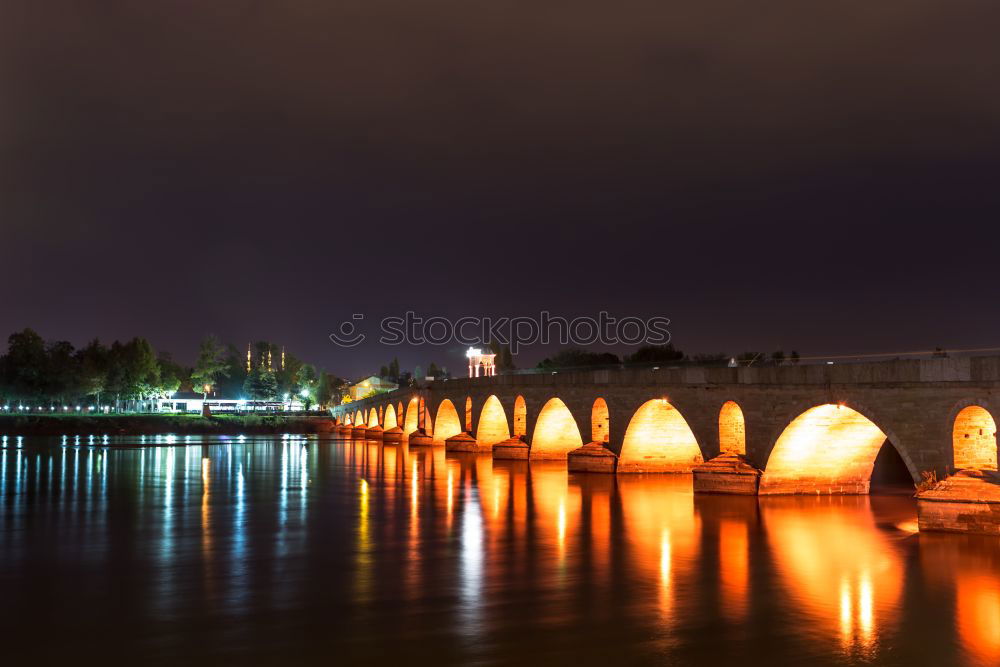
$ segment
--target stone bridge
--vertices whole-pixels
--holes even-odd
[[[824,365],[724,368],[700,367],[608,370],[488,377],[429,382],[426,387],[398,390],[331,409],[342,433],[352,428],[355,436],[470,451],[492,451],[495,458],[568,459],[570,470],[626,473],[649,472],[694,472],[697,491],[700,472],[711,490],[756,493],[868,493],[874,464],[884,446],[896,449],[915,485],[926,471],[942,478],[958,470],[993,470],[997,468],[996,414],[1000,406],[1000,356],[988,356]]]

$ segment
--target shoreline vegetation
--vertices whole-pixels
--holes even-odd
[[[160,414],[127,414],[123,415],[0,415],[0,434],[10,437],[23,436],[99,435],[254,435],[287,433],[300,434],[329,433],[333,426],[333,419],[326,415],[285,415],[279,414],[247,415],[220,414],[207,417],[195,415]]]

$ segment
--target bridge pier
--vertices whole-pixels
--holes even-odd
[[[498,460],[528,460],[530,448],[528,444],[524,441],[523,436],[516,436],[494,444],[492,448],[493,459]]]
[[[445,444],[446,452],[487,452],[492,451],[492,447],[480,445],[472,435],[467,432],[461,432],[446,439]]]
[[[744,456],[733,453],[724,453],[712,459],[693,468],[693,492],[698,493],[713,493],[743,495],[757,495],[761,471],[749,463]]]
[[[1000,473],[995,471],[959,470],[957,473],[940,482],[933,488],[917,493],[919,531],[954,532],[1000,536]]]
[[[428,447],[433,446],[433,437],[429,435],[421,428],[410,433],[407,439],[409,447],[426,446]]]
[[[603,443],[595,442],[591,442],[571,451],[567,454],[568,472],[616,473],[618,461],[618,456]]]
[[[362,426],[356,426],[351,429],[351,434],[353,438],[363,439],[367,430],[366,426],[360,425]]]
[[[381,426],[375,426],[367,428],[364,435],[365,439],[370,440],[382,441],[384,432]]]
[[[388,429],[383,432],[383,441],[389,443],[401,443],[403,438],[403,429],[397,426],[392,428]]]

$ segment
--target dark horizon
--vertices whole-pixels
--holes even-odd
[[[47,339],[110,341],[140,335],[189,364],[206,332],[238,346],[269,339],[339,376],[355,377],[398,358],[405,369],[431,362],[460,370],[462,348],[337,348],[327,337],[356,312],[371,322],[412,309],[425,315],[597,315],[669,317],[674,345],[688,353],[791,350],[814,355],[1000,346],[994,245],[1000,240],[1000,93],[993,79],[1000,63],[995,34],[1000,7],[985,1],[882,8],[858,1],[818,7],[780,1],[768,11],[726,1],[700,6],[578,3],[571,7],[478,6],[386,0],[376,3],[195,6],[4,5],[0,11],[0,201],[0,284],[4,289],[0,336],[31,326]],[[553,350],[530,349],[514,362],[528,367]]]

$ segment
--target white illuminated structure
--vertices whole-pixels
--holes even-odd
[[[495,354],[491,353],[484,354],[480,349],[470,347],[466,354],[469,360],[469,377],[492,376],[496,376]]]

